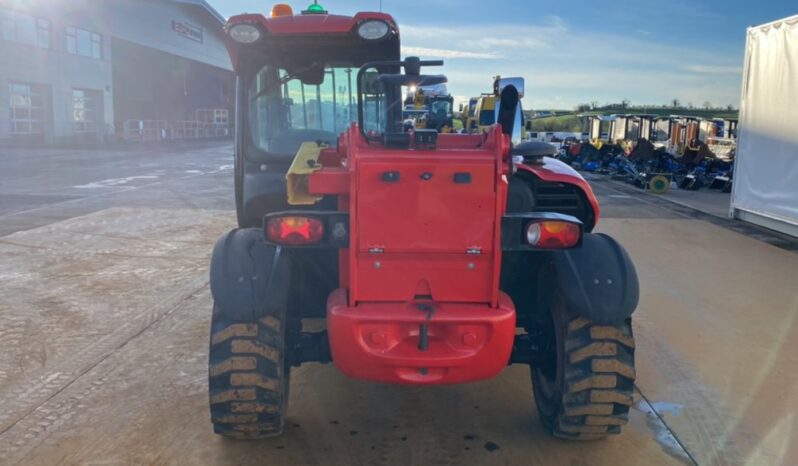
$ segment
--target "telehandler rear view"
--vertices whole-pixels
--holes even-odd
[[[619,433],[632,404],[635,373],[631,315],[638,302],[638,276],[625,250],[609,236],[593,233],[600,211],[592,189],[582,177],[535,144],[520,142],[519,105],[524,92],[521,80],[497,81],[497,122],[481,134],[439,134],[435,129],[405,129],[402,119],[404,89],[447,82],[445,76],[423,72],[442,63],[399,57],[399,30],[391,15],[361,12],[352,17],[331,15],[315,4],[297,16],[285,5],[276,6],[271,17],[250,14],[232,17],[226,26],[237,77],[237,113],[235,193],[239,227],[220,238],[213,251],[210,280],[214,303],[210,342],[209,392],[212,422],[217,433],[242,439],[280,435],[286,421],[290,369],[305,362],[331,362],[346,375],[363,380],[401,384],[424,385],[464,383],[496,377],[508,364],[529,364],[540,420],[553,435],[571,439],[593,439]],[[325,330],[310,333],[302,322],[324,318]]]

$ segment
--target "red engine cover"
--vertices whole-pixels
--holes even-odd
[[[449,253],[464,254],[468,249],[475,248],[485,253],[491,252],[495,217],[495,159],[488,152],[484,159],[471,162],[441,159],[431,160],[408,156],[360,162],[358,173],[358,192],[363,194],[357,200],[358,226],[357,250],[364,252],[376,247],[383,248],[386,253]],[[470,179],[470,183],[454,182],[457,173]],[[382,177],[391,175],[398,177],[396,181],[385,181]]]
[[[361,151],[357,153],[352,211],[353,247],[351,269],[355,277],[350,290],[352,301],[409,302],[419,295],[429,296],[436,301],[495,303],[495,265],[501,253],[497,248],[497,221],[506,183],[499,183],[496,149],[440,150],[429,152],[378,150]]]

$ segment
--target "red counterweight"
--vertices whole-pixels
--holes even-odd
[[[463,303],[439,303],[423,301],[400,303],[361,303],[353,307],[347,305],[346,290],[340,289],[331,294],[328,303],[328,330],[334,364],[344,373],[355,378],[391,383],[412,384],[451,384],[488,379],[500,373],[508,363],[515,335],[516,317],[512,302],[508,296],[501,293],[498,307],[493,308],[485,304]]]

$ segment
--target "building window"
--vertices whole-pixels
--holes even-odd
[[[51,24],[48,20],[10,10],[0,8],[0,31],[4,40],[44,48],[50,48],[50,40]]]
[[[11,83],[9,87],[10,89],[10,115],[11,133],[15,135],[40,134],[44,132],[45,102],[45,90],[44,86],[25,83]]]
[[[98,123],[100,111],[101,99],[102,99],[100,91],[80,89],[73,89],[73,124],[75,133],[97,133],[99,128]]]
[[[73,27],[67,27],[66,31],[67,47],[67,51],[72,54],[98,59],[102,59],[102,36],[97,33]]]

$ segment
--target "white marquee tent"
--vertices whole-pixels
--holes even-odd
[[[798,15],[748,29],[743,77],[737,152],[735,162],[731,210],[731,216],[798,237]]]

